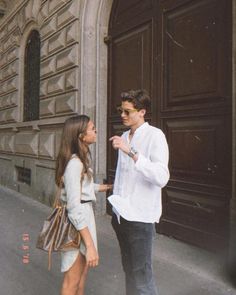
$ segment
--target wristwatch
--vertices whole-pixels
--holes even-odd
[[[131,147],[129,152],[128,155],[129,157],[133,158],[137,153],[137,151],[132,147]]]

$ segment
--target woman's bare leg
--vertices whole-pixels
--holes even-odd
[[[77,291],[79,286],[82,275],[84,271],[85,265],[85,259],[82,254],[78,254],[78,256],[76,260],[70,269],[66,272],[65,271],[63,282],[62,284],[61,295],[77,295]]]
[[[87,277],[88,269],[88,265],[87,267],[86,262],[84,259],[85,263],[84,268],[83,267],[83,272],[81,276],[80,282],[79,283],[79,287],[78,287],[76,295],[84,295],[85,286],[85,282]]]

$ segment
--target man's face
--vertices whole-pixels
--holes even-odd
[[[121,105],[121,111],[122,109],[121,115],[122,121],[125,126],[130,127],[138,125],[144,120],[145,111],[144,109],[138,110],[134,107],[133,103],[131,103],[127,101],[123,101]]]

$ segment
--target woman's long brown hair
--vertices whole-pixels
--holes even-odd
[[[90,152],[87,144],[83,143],[83,138],[86,132],[90,118],[85,115],[77,115],[70,118],[65,121],[63,129],[61,138],[61,142],[59,152],[56,161],[56,166],[55,181],[58,186],[60,185],[62,177],[64,174],[67,165],[73,154],[76,154],[83,164],[83,173],[87,173],[88,176],[91,177],[91,173],[89,169],[89,160]]]

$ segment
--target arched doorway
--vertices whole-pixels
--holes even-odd
[[[150,92],[152,99],[152,109],[147,118],[152,124],[161,128],[166,134],[170,149],[170,166],[171,178],[167,186],[163,191],[163,215],[158,228],[160,232],[208,249],[224,248],[228,243],[229,211],[229,204],[231,196],[231,166],[232,160],[231,137],[231,103],[232,99],[231,86],[232,82],[231,65],[231,29],[232,25],[231,12],[231,0],[222,1],[212,0],[194,2],[186,0],[169,0],[165,1],[137,0],[128,1],[122,0],[114,0],[110,19],[108,43],[109,49],[108,110],[108,137],[114,134],[120,134],[123,130],[120,119],[116,112],[116,107],[119,103],[119,95],[121,91],[133,88],[145,88]],[[108,161],[107,173],[109,182],[114,179],[116,154],[108,144]]]

